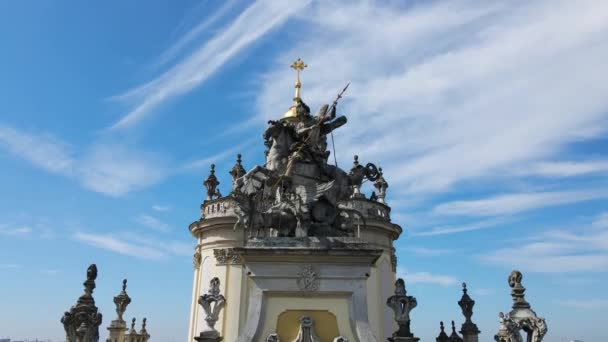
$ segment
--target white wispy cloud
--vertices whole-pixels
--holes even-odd
[[[525,175],[531,175],[549,177],[565,177],[585,175],[596,173],[607,172],[608,170],[608,161],[602,160],[594,160],[590,161],[569,161],[547,162],[541,162],[535,163],[524,169],[517,171],[518,174]]]
[[[486,288],[475,288],[471,291],[473,295],[478,296],[487,296],[492,295],[496,292],[494,289]]]
[[[166,212],[170,210],[171,208],[171,207],[167,205],[163,205],[157,204],[152,206],[152,209],[159,212]]]
[[[165,177],[167,173],[161,160],[155,156],[145,152],[134,150],[122,145],[114,144],[103,144],[94,146],[88,150],[85,156],[81,161],[82,165],[79,170],[78,177],[82,184],[87,188],[94,191],[114,196],[118,196],[155,184]]]
[[[231,157],[236,158],[237,153],[241,153],[248,148],[254,143],[259,141],[259,137],[257,137],[248,139],[243,142],[207,157],[190,161],[185,163],[182,167],[183,170],[196,170],[204,168],[209,168],[211,164],[217,163]]]
[[[166,253],[158,249],[148,246],[125,241],[118,238],[110,234],[98,234],[78,232],[73,235],[74,239],[98,248],[125,255],[143,259],[149,259],[156,260],[166,258]]]
[[[149,246],[161,250],[168,255],[183,256],[191,256],[193,252],[195,243],[187,239],[187,241],[163,239],[156,238],[147,234],[145,235],[132,232],[124,232],[117,235],[122,239],[129,241],[133,241],[139,244]]]
[[[0,146],[9,152],[19,157],[28,161],[37,166],[55,173],[72,174],[75,162],[68,145],[52,136],[44,134],[34,134],[21,131],[9,126],[0,124]]]
[[[433,236],[453,234],[468,232],[486,229],[493,228],[511,221],[513,220],[509,218],[500,217],[496,218],[493,218],[471,223],[458,225],[446,225],[432,228],[428,230],[416,231],[412,233],[412,236]]]
[[[140,224],[157,231],[165,232],[169,231],[171,227],[167,223],[163,222],[157,218],[150,215],[144,214],[140,214],[142,215],[137,216],[136,221]]]
[[[0,269],[21,269],[22,267],[22,265],[16,264],[0,264]]]
[[[419,256],[432,257],[437,256],[441,256],[454,253],[454,250],[448,249],[429,248],[423,247],[410,247],[406,249],[408,251]]]
[[[0,233],[1,235],[12,236],[23,236],[31,234],[33,230],[32,228],[28,226],[24,226],[12,227],[8,225],[0,225]]]
[[[587,310],[600,309],[604,309],[608,308],[608,299],[601,299],[598,298],[594,299],[576,299],[560,300],[559,303],[560,305],[571,308]]]
[[[409,283],[413,283],[432,284],[444,286],[451,286],[459,283],[456,277],[446,275],[436,274],[428,272],[409,272],[403,269],[398,269],[398,277],[403,278],[407,285]]]
[[[158,182],[167,174],[162,160],[155,155],[123,145],[115,143],[95,143],[81,151],[73,151],[70,145],[48,134],[28,132],[0,124],[0,147],[12,154],[29,162],[33,165],[47,171],[74,179],[90,190],[112,196],[119,196],[149,186]]]
[[[131,232],[113,233],[102,234],[98,233],[76,232],[73,236],[74,239],[92,246],[110,251],[116,253],[141,259],[152,260],[159,260],[166,259],[172,256],[188,256],[192,254],[194,249],[194,243],[176,240],[162,239],[158,239],[145,234]]]
[[[300,10],[308,5],[309,1],[301,1],[293,2],[260,0],[253,3],[215,35],[194,51],[167,71],[153,80],[116,97],[121,99],[135,102],[134,108],[112,126],[113,129],[126,128],[141,120],[151,111],[163,103],[175,97],[190,91],[204,82],[233,57],[244,50],[267,33],[278,27]]]
[[[293,73],[286,67],[297,57],[302,57],[309,66],[302,76],[304,100],[315,109],[323,101],[331,101],[332,97],[348,80],[352,85],[338,111],[348,115],[349,127],[336,130],[337,153],[342,165],[349,163],[353,154],[358,154],[365,160],[380,160],[392,189],[423,194],[446,191],[461,182],[509,175],[531,163],[554,159],[569,143],[596,138],[606,130],[608,123],[608,84],[601,79],[608,71],[608,41],[604,39],[608,32],[608,3],[595,1],[544,0],[531,2],[484,2],[464,0],[425,2],[403,7],[399,2],[336,1],[318,4],[304,10],[299,19],[304,21],[294,45],[278,57],[273,69],[262,77],[258,105],[260,121],[277,117],[290,106],[293,87]]]
[[[202,35],[211,28],[233,8],[239,2],[232,0],[224,1],[220,8],[213,12],[207,15],[205,19],[199,23],[182,36],[166,50],[161,55],[157,64],[162,65],[174,59],[190,45],[191,45]]]
[[[465,200],[448,202],[437,205],[433,210],[434,214],[443,215],[486,216],[492,216],[513,214],[530,210],[561,205],[599,199],[608,197],[608,190],[594,190],[568,191],[542,192],[530,193],[519,193],[498,195],[483,199],[475,200]]]
[[[592,227],[599,229],[605,228],[608,229],[608,212],[607,212],[599,215],[592,223]]]
[[[40,273],[44,275],[53,276],[59,274],[61,271],[57,269],[42,269],[44,270],[40,270]]]
[[[483,262],[526,271],[549,273],[584,272],[600,272],[608,270],[608,226],[596,226],[591,222],[585,227],[574,229],[550,230],[545,232],[529,241],[516,241],[515,245],[502,248],[481,255],[479,259]]]

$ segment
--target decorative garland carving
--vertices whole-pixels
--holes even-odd
[[[224,265],[231,264],[233,265],[242,264],[242,257],[231,248],[227,248],[225,249],[214,249],[214,255],[216,259],[218,265]]]
[[[396,273],[397,269],[397,257],[394,249],[391,253],[391,258],[390,256],[391,262],[392,272]]]
[[[200,267],[202,260],[202,256],[200,252],[197,248],[193,256],[193,266],[195,270],[200,268]]]

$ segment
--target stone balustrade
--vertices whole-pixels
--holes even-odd
[[[205,219],[220,217],[235,216],[234,209],[234,200],[229,196],[226,196],[212,200],[205,201],[201,206],[201,217]]]
[[[390,207],[382,203],[364,198],[354,198],[340,203],[341,206],[359,211],[364,216],[366,220],[376,220],[390,222]],[[233,198],[229,195],[219,198],[205,201],[201,206],[201,217],[204,219],[209,219],[219,217],[228,217],[235,216],[234,207],[235,203]]]

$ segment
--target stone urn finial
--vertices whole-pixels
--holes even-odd
[[[395,294],[387,299],[387,306],[391,308],[394,312],[394,318],[400,328],[397,331],[393,333],[392,338],[389,338],[389,341],[417,341],[420,339],[414,336],[410,329],[410,324],[411,322],[409,313],[417,306],[417,301],[415,297],[407,295],[404,279],[400,278],[395,282]]]
[[[127,279],[123,280],[122,290],[118,295],[114,297],[114,303],[116,307],[117,319],[115,320],[124,322],[123,315],[124,314],[126,310],[128,305],[131,303],[131,299],[128,295],[126,291],[127,283]]]
[[[465,318],[465,322],[462,324],[460,332],[465,336],[465,340],[468,336],[477,336],[480,332],[477,326],[473,323],[471,318],[473,314],[473,308],[476,302],[468,295],[467,284],[463,282],[462,284],[463,290],[463,294],[461,298],[458,302],[458,306],[459,305]]]
[[[210,282],[208,293],[200,296],[198,302],[204,310],[206,316],[204,321],[208,324],[201,332],[198,337],[195,337],[195,340],[201,342],[213,342],[211,341],[219,342],[222,338],[219,333],[214,327],[219,317],[220,312],[225,305],[226,301],[223,295],[220,294],[220,281],[218,277],[214,277]]]
[[[220,183],[215,175],[215,164],[211,164],[210,171],[210,173],[206,180],[204,181],[204,185],[206,189],[207,199],[207,200],[211,200],[215,197],[217,197],[217,190],[216,192],[217,187]]]

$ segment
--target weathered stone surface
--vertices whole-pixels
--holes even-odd
[[[207,196],[207,200],[212,200],[212,199],[221,197],[217,188],[217,187],[220,183],[216,176],[215,175],[215,164],[211,164],[210,173],[206,180],[204,181],[204,185],[206,189]]]

